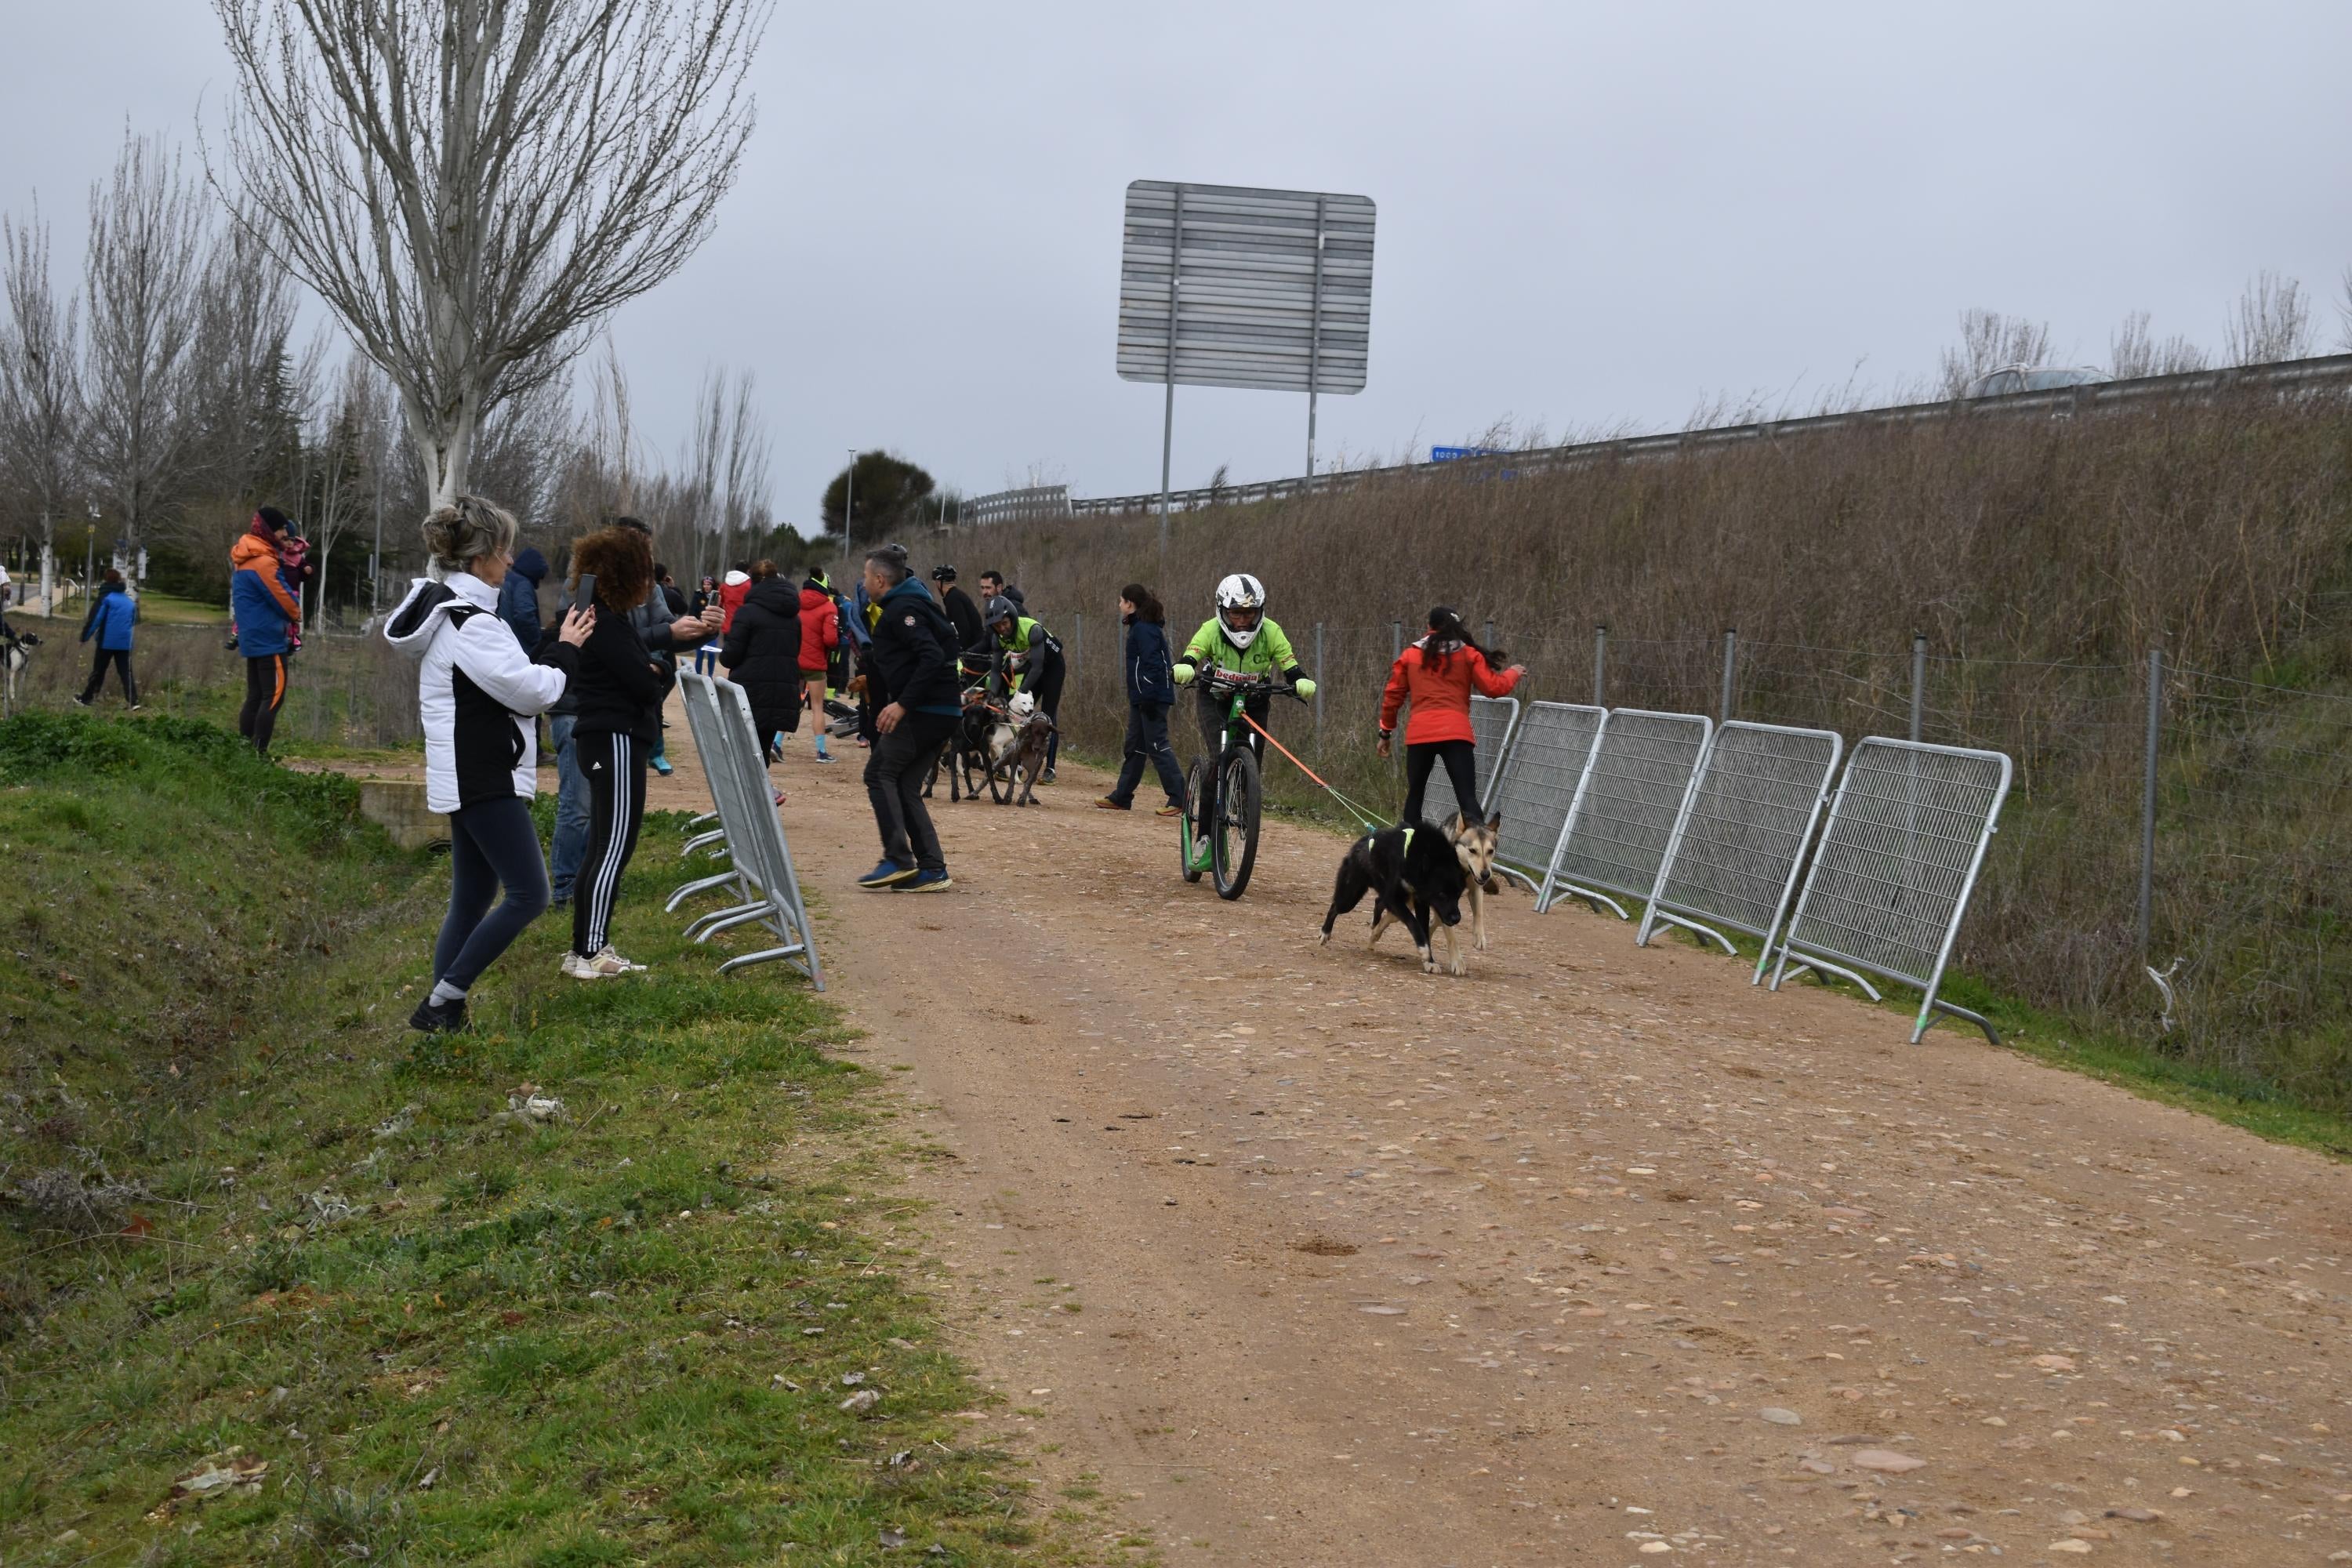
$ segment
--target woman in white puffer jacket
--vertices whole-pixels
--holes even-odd
[[[548,877],[529,805],[536,793],[535,717],[559,700],[577,669],[577,650],[593,626],[593,611],[572,610],[539,664],[498,615],[499,587],[512,563],[518,526],[509,513],[480,498],[463,496],[427,517],[422,530],[431,564],[385,625],[386,642],[419,663],[419,705],[425,739],[427,809],[447,815],[452,828],[451,903],[435,947],[433,986],[410,1020],[414,1028],[441,1033],[467,1027],[466,996],[478,976],[549,904]]]

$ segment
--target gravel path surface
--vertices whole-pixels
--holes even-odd
[[[850,880],[877,853],[856,750],[818,769],[801,736],[777,778],[836,997],[867,1032],[866,1060],[904,1065],[913,1122],[945,1150],[924,1180],[971,1356],[1009,1403],[974,1423],[1037,1457],[1051,1488],[1098,1486],[1179,1564],[1875,1563],[1951,1557],[2262,1565],[2352,1562],[2344,1321],[2352,1293],[2352,1171],[1939,1029],[1910,1047],[1904,1018],[1815,988],[1751,989],[1744,964],[1677,945],[1639,951],[1617,921],[1506,896],[1467,979],[1423,975],[1397,938],[1368,953],[1352,921],[1328,949],[1314,942],[1340,841],[1272,822],[1249,894],[1234,905],[1178,879],[1171,824],[1091,807],[1106,779],[1072,764],[1033,810],[937,803],[957,890],[930,898],[859,892]],[[682,723],[654,805],[708,808]]]

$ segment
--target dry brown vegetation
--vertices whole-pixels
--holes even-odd
[[[1304,709],[1277,709],[1277,734],[1309,737],[1333,781],[1391,808],[1401,791],[1370,750],[1376,704],[1392,647],[1438,601],[1488,621],[1540,699],[1591,700],[1594,624],[1609,624],[1611,704],[1715,711],[1726,627],[1738,627],[1738,715],[1898,736],[1908,723],[1912,632],[1929,636],[1927,738],[2002,749],[2017,760],[2020,781],[1961,944],[1965,971],[1998,994],[2138,1038],[2214,1074],[2340,1105],[2352,1050],[2342,1019],[2352,1000],[2352,941],[2342,929],[2344,765],[2352,746],[2351,645],[2347,627],[2352,410],[2335,397],[2287,403],[2252,397],[2076,420],[1976,421],[1853,430],[1696,457],[1507,477],[1507,459],[1446,478],[1366,483],[1307,499],[1178,514],[1166,581],[1158,573],[1155,519],[1143,515],[1016,526],[952,542],[960,565],[1005,567],[1048,626],[1083,646],[1063,718],[1080,745],[1115,752],[1124,712],[1116,663],[1115,590],[1134,576],[1160,589],[1180,640],[1204,615],[1217,576],[1246,569],[1269,582],[1273,610],[1311,667],[1321,623],[1325,720],[1319,736]],[[2134,939],[2146,657],[2159,638],[2179,674],[2168,687],[2154,958],[2183,957],[2179,1021],[2166,1033]],[[1277,762],[1269,781],[1304,784]]]

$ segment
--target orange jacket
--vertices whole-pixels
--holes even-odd
[[[1462,647],[1446,655],[1429,655],[1425,637],[1406,648],[1394,663],[1382,699],[1379,726],[1384,731],[1393,730],[1400,708],[1410,699],[1412,711],[1405,736],[1408,744],[1424,744],[1448,741],[1475,741],[1468,707],[1474,686],[1478,694],[1496,699],[1508,695],[1519,682],[1520,671],[1494,672],[1478,651]]]

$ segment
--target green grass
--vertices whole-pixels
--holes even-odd
[[[476,1034],[425,1038],[404,1029],[446,885],[446,862],[400,855],[355,817],[353,785],[268,767],[206,726],[37,714],[0,725],[0,842],[15,882],[0,952],[0,1560],[11,1564],[461,1562],[513,1564],[1074,1561],[1017,1475],[957,1414],[985,1400],[946,1348],[892,1181],[906,1157],[873,1076],[824,1054],[843,1034],[835,1011],[778,967],[721,980],[658,908],[667,824],[650,825],[618,936],[654,973],[588,987],[556,977],[562,922],[541,921],[478,988]],[[235,1448],[268,1467],[251,1490],[171,1504],[173,1479]],[[543,1124],[509,1110],[527,1083],[564,1107]],[[839,1408],[857,1388],[881,1394],[867,1413]]]

